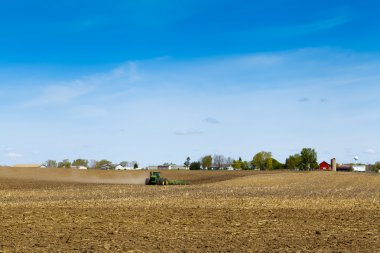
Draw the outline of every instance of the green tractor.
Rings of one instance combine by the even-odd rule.
[[[145,183],[147,185],[187,185],[188,183],[187,181],[183,180],[169,180],[166,178],[162,178],[159,172],[153,171],[155,172],[150,172],[150,177],[148,178],[146,178]]]
[[[169,183],[169,182],[166,178],[162,178],[160,174],[160,172],[150,172],[150,177],[148,178],[146,178],[145,183],[147,185],[168,185]]]

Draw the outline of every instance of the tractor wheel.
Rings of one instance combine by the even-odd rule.
[[[162,179],[160,178],[159,180],[158,178],[157,185],[162,185]]]
[[[148,178],[146,178],[145,183],[145,185],[149,185],[150,183],[150,179]]]

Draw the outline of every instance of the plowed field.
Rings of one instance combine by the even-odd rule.
[[[266,173],[235,171],[218,172],[164,171],[163,176],[172,179],[186,179],[192,184],[183,186],[142,186],[147,172],[88,171],[17,169],[0,168],[0,252],[205,252],[380,252],[380,175],[370,174],[315,172],[310,173],[280,172]]]

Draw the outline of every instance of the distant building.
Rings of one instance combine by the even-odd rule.
[[[353,165],[347,164],[349,165],[340,165],[337,167],[337,171],[347,171],[362,172],[366,172],[367,166],[365,165]]]
[[[330,164],[326,163],[328,162],[323,161],[323,162],[319,164],[319,170],[327,171],[331,171],[332,170]]]
[[[133,170],[133,168],[131,167],[125,167],[121,165],[117,165],[115,168],[115,170]]]
[[[149,166],[145,169],[152,170],[188,170],[189,168],[183,165],[168,164],[164,164],[164,165],[153,166]]]
[[[337,166],[337,171],[352,171],[353,169],[351,165],[341,165]]]
[[[84,166],[71,166],[71,169],[87,170],[88,168]]]
[[[126,170],[126,168],[121,165],[117,165],[115,168],[115,170]]]
[[[158,165],[157,168],[157,170],[171,170],[171,165]]]
[[[358,172],[366,172],[366,165],[354,165],[352,166],[353,170],[353,171]]]
[[[170,169],[173,170],[189,170],[189,167],[187,167],[183,165],[176,165],[172,164]]]
[[[232,171],[235,169],[231,166],[229,166],[225,168],[225,170]]]

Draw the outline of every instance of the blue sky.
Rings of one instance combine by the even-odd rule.
[[[136,160],[142,165],[172,162],[181,164],[188,155],[194,160],[206,154],[217,154],[250,160],[255,153],[263,150],[272,152],[275,158],[281,161],[305,147],[316,148],[321,162],[337,156],[338,162],[351,162],[356,154],[363,163],[380,161],[380,103],[378,98],[380,94],[380,22],[378,16],[380,5],[377,1],[301,1],[297,0],[235,1],[166,0],[116,1],[67,1],[63,3],[40,1],[9,1],[0,5],[0,112],[2,116],[0,147],[0,164],[42,162],[48,159],[61,160],[65,158],[109,159],[113,161]]]

